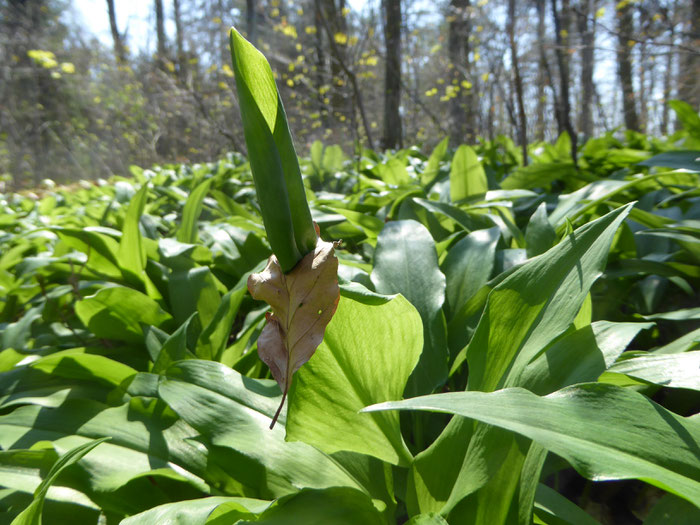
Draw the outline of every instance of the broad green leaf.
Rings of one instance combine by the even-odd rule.
[[[73,379],[94,381],[112,387],[117,386],[135,374],[136,370],[119,361],[100,355],[76,352],[75,348],[51,354],[31,362],[28,366],[33,369],[42,371],[55,377],[64,377]]]
[[[673,354],[690,351],[691,350],[700,349],[700,328],[698,328],[661,347],[654,349],[651,353],[658,355],[667,354]]]
[[[687,102],[679,100],[672,100],[667,103],[675,112],[677,117],[682,124],[684,129],[694,138],[700,140],[700,116],[694,108]]]
[[[552,489],[542,484],[538,484],[535,500],[535,516],[546,523],[553,525],[601,525],[596,520],[572,502]]]
[[[576,170],[572,162],[557,162],[555,163],[534,163],[524,167],[520,167],[506,177],[500,184],[501,188],[506,189],[519,189],[542,188],[548,187],[554,180],[567,179],[576,175]]]
[[[700,520],[700,508],[680,498],[671,494],[667,494],[654,506],[644,521],[644,525],[696,525]]]
[[[419,315],[406,299],[400,296],[381,304],[367,304],[342,296],[333,319],[327,328],[324,340],[313,357],[297,374],[295,382],[290,392],[287,422],[287,439],[309,443],[329,453],[346,450],[367,454],[393,464],[407,465],[412,458],[402,439],[398,417],[366,417],[358,412],[369,399],[401,398],[409,377],[419,359],[422,343],[421,323]]]
[[[0,348],[5,349],[11,348],[20,349],[25,348],[29,339],[31,338],[31,329],[33,324],[41,318],[46,303],[42,303],[29,309],[15,322],[4,325],[0,334]]]
[[[431,392],[446,381],[448,371],[447,367],[448,353],[443,315],[441,309],[445,299],[445,277],[439,268],[434,242],[427,228],[414,221],[394,221],[386,224],[379,236],[374,256],[374,265],[371,278],[377,292],[386,295],[400,293],[419,311],[423,325],[424,344],[419,363],[412,375],[409,388],[413,395]]]
[[[594,383],[585,383],[566,388],[544,397],[539,397],[524,389],[513,388],[492,392],[468,392],[439,394],[399,401],[382,403],[368,407],[367,412],[390,410],[427,410],[461,415],[526,436],[567,460],[581,475],[593,480],[640,479],[683,497],[700,506],[700,462],[698,458],[698,441],[700,437],[700,423],[697,419],[680,417],[658,405],[639,393],[610,385]]]
[[[505,385],[520,386],[519,378],[532,359],[572,324],[592,284],[603,269],[612,239],[628,208],[620,208],[599,219],[580,228],[547,252],[514,270],[496,285],[490,293],[476,330],[466,352],[469,363],[468,390],[492,391]],[[476,426],[454,419],[430,448],[417,456],[412,473],[421,510],[441,510],[444,503],[451,509],[465,497],[482,487],[502,464],[497,446],[469,443]],[[477,429],[477,436],[485,443],[489,443],[486,429]],[[454,364],[460,363],[461,353]],[[498,352],[488,351],[498,347]]]
[[[199,314],[200,322],[205,326],[211,322],[215,315],[221,299],[218,289],[216,279],[209,267],[196,267],[173,272],[168,281],[169,292],[171,307],[170,309],[176,321],[181,324],[195,312]]]
[[[99,275],[103,275],[111,279],[121,280],[122,276],[122,272],[119,261],[119,242],[112,237],[101,232],[91,230],[87,228],[81,230],[65,228],[55,228],[53,230],[65,244],[88,255],[86,267],[97,273]]]
[[[468,390],[492,391],[504,384],[506,372],[515,377],[536,354],[573,322],[592,284],[604,268],[609,248],[614,235],[631,206],[625,206],[581,227],[549,251],[521,267],[497,286],[489,296],[486,307],[467,352],[469,367]],[[499,353],[489,352],[487,348],[499,348]]]
[[[408,173],[404,162],[397,158],[389,158],[386,163],[378,164],[375,169],[382,181],[393,187],[406,185],[411,183],[412,180]]]
[[[53,449],[49,447],[45,449],[0,451],[0,478],[4,488],[0,490],[0,513],[5,524],[32,505],[34,493],[59,457]],[[54,484],[48,488],[43,505],[42,518],[44,523],[68,523],[71,519],[78,523],[96,523],[101,508],[81,492],[66,486],[63,481],[60,486]]]
[[[527,227],[525,235],[526,248],[528,257],[532,257],[543,253],[553,246],[556,240],[556,233],[554,229],[547,218],[546,203],[542,202],[530,218]]]
[[[314,490],[306,489],[278,500],[256,518],[250,521],[244,520],[236,523],[240,525],[256,524],[273,525],[303,524],[314,525],[328,525],[389,524],[381,518],[379,511],[374,507],[368,496],[357,490],[345,487],[332,487],[322,490]],[[210,523],[217,525],[224,525],[232,521],[223,513],[224,520]]]
[[[442,517],[438,514],[434,513],[427,513],[414,516],[405,525],[448,525],[448,522]]]
[[[662,386],[673,388],[684,388],[696,390],[700,390],[700,350],[682,353],[672,354],[660,354],[634,353],[628,358],[619,361],[610,368],[609,372],[624,374],[628,376]]]
[[[227,511],[232,519],[229,523],[234,523],[233,519],[253,517],[266,509],[270,505],[268,501],[237,497],[225,497],[219,496],[178,502],[162,505],[123,520],[120,525],[160,525],[164,524],[193,525],[203,525],[208,522],[211,515],[218,509]]]
[[[98,437],[111,437],[110,441],[82,460],[78,470],[72,469],[76,486],[105,510],[123,515],[140,512],[155,505],[171,501],[173,497],[190,499],[209,489],[200,476],[207,476],[209,482],[227,486],[233,479],[222,471],[207,472],[206,451],[187,440],[196,435],[196,431],[172,415],[161,402],[133,399],[128,403],[115,407],[86,399],[69,399],[57,408],[44,408],[36,406],[23,406],[0,418],[0,446],[7,448],[34,446],[44,441],[52,441],[55,449],[60,453]]]
[[[139,220],[143,214],[148,197],[148,193],[149,189],[148,184],[144,184],[140,190],[136,193],[128,206],[124,223],[122,236],[119,245],[118,260],[125,277],[130,283],[146,286],[145,279],[147,279],[144,271],[146,266],[147,258],[146,250],[139,227]]]
[[[581,382],[593,381],[614,364],[617,359],[640,331],[652,327],[653,323],[614,323],[606,321],[598,321],[567,334],[558,339],[543,352],[529,363],[516,380],[511,380],[511,386],[522,386],[539,395],[545,395],[564,387]]]
[[[197,345],[197,355],[204,359],[216,360],[220,361],[222,355],[226,347],[233,324],[247,290],[246,284],[248,276],[244,276],[237,285],[223,296],[214,316],[209,323],[203,330],[199,337]]]
[[[490,228],[496,223],[491,216],[482,215],[469,213],[456,206],[441,202],[432,201],[425,199],[413,199],[416,203],[433,212],[442,214],[451,219],[458,224],[468,232],[476,230]]]
[[[270,244],[284,271],[289,271],[301,257],[315,248],[317,236],[313,226],[296,154],[281,99],[277,90],[272,72],[266,58],[232,27],[230,34],[231,54],[246,142],[258,198]]]
[[[467,198],[474,195],[484,194],[488,191],[488,186],[484,170],[476,154],[473,149],[466,145],[461,145],[456,151],[452,160],[450,175],[450,198],[453,203]]]
[[[75,310],[77,315],[86,327],[97,337],[139,343],[143,340],[142,324],[160,327],[166,326],[172,319],[153,299],[133,289],[119,286],[101,289],[93,295],[87,297],[75,303]]]
[[[683,169],[696,172],[700,172],[700,151],[670,151],[661,153],[639,163],[639,165],[646,166],[660,166],[675,169]]]
[[[689,308],[668,312],[662,312],[654,314],[640,316],[647,320],[672,320],[683,321],[696,319],[700,319],[700,307],[696,307],[694,308]]]
[[[250,379],[219,363],[196,360],[189,360],[174,365],[161,380],[158,389],[159,394],[178,415],[198,431],[212,446],[226,448],[226,455],[218,454],[222,462],[219,466],[257,497],[272,498],[291,493],[303,487],[320,488],[338,486],[362,487],[331,458],[306,443],[290,443],[285,441],[282,425],[268,429],[281,399],[278,386],[272,381]],[[284,424],[285,416],[284,411],[278,421]]]
[[[68,467],[78,461],[96,447],[110,438],[101,438],[78,446],[60,456],[51,468],[47,476],[41,483],[34,493],[34,498],[30,506],[21,513],[13,520],[12,525],[41,525],[42,521],[42,512],[43,506],[49,487],[54,483],[61,472]]]
[[[197,185],[187,199],[182,212],[182,220],[176,237],[179,242],[186,243],[196,243],[198,235],[197,225],[197,221],[201,213],[203,205],[203,201],[207,194],[212,183],[213,179],[210,178]]]
[[[162,373],[171,366],[175,362],[194,357],[187,347],[189,332],[198,314],[194,313],[166,339],[163,342],[154,361],[153,367],[151,371],[155,374]]]
[[[366,235],[370,244],[374,245],[376,241],[377,236],[384,226],[384,222],[379,218],[375,216],[348,209],[337,207],[323,207],[326,209],[343,216],[352,224],[360,228]]]
[[[450,248],[441,266],[446,278],[445,309],[448,322],[488,280],[493,270],[496,245],[500,236],[500,230],[495,227],[487,230],[478,230],[469,234]]]
[[[439,173],[440,165],[447,151],[449,141],[449,137],[445,137],[434,148],[427,162],[425,169],[420,176],[420,181],[423,186],[429,186],[437,177]]]

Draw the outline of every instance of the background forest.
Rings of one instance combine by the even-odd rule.
[[[314,139],[342,145],[349,154],[356,143],[373,148],[396,148],[414,144],[431,147],[448,135],[452,145],[507,135],[521,145],[541,140],[555,140],[563,131],[576,138],[572,153],[591,136],[622,128],[660,137],[673,133],[677,125],[666,101],[679,98],[697,109],[700,104],[700,0],[625,0],[455,0],[432,2],[421,0],[300,0],[153,0],[146,33],[119,26],[118,10],[128,8],[129,2],[93,1],[91,10],[109,13],[112,40],[100,39],[92,32],[89,12],[67,0],[0,0],[0,182],[8,189],[35,187],[48,178],[61,183],[127,173],[131,164],[212,160],[228,151],[245,151],[226,37],[229,26],[235,25],[267,55],[273,67],[300,154],[306,154]]]

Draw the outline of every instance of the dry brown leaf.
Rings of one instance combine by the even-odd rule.
[[[326,327],[334,314],[339,300],[339,288],[337,278],[338,261],[334,254],[336,243],[322,241],[319,237],[315,250],[306,255],[288,274],[284,274],[275,255],[270,256],[266,267],[262,272],[249,275],[248,288],[253,298],[267,302],[273,310],[266,314],[266,324],[258,339],[258,352],[261,358],[269,367],[283,394],[282,402],[272,421],[271,429],[275,423],[285,400],[294,373],[309,360],[322,341]]]

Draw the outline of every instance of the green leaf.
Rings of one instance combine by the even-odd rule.
[[[69,399],[57,408],[23,406],[0,418],[0,444],[3,448],[35,446],[42,441],[52,441],[57,451],[67,450],[95,438],[108,436],[113,438],[80,462],[79,469],[72,469],[71,486],[78,488],[105,510],[122,514],[132,514],[176,498],[193,498],[208,489],[201,476],[207,476],[210,483],[229,485],[233,479],[222,471],[207,472],[207,453],[203,448],[192,444],[188,439],[196,435],[196,431],[173,415],[161,401],[134,399],[123,405],[115,407],[87,399]]]
[[[253,520],[236,522],[240,525],[256,524],[275,525],[305,524],[312,525],[329,525],[388,524],[380,515],[368,496],[359,491],[344,487],[334,487],[321,490],[314,490],[306,489],[276,501],[265,511]],[[231,523],[229,518],[215,525]]]
[[[3,521],[7,523],[31,505],[34,493],[59,457],[52,447],[42,449],[26,450],[25,449],[0,451],[0,477],[4,488],[0,490],[0,515],[4,516]],[[63,477],[61,486],[54,485],[48,488],[43,506],[42,518],[45,523],[68,523],[71,519],[78,523],[96,523],[100,508],[82,493],[64,485],[67,478]]]
[[[700,172],[700,151],[672,151],[661,153],[639,163],[639,165],[652,167],[657,166],[675,169],[680,169],[689,170],[695,172]]]
[[[34,493],[34,498],[30,506],[21,513],[12,521],[12,525],[40,525],[42,522],[42,509],[49,487],[54,483],[61,472],[71,465],[75,463],[99,445],[110,438],[102,438],[80,445],[61,455],[51,468],[47,476],[41,483]]]
[[[541,188],[546,187],[554,181],[561,179],[567,179],[576,175],[576,170],[572,162],[558,162],[554,163],[535,163],[517,169],[505,178],[500,184],[501,188],[506,189],[520,189]]]
[[[133,284],[143,286],[145,291],[146,281],[145,269],[147,260],[146,250],[139,227],[139,220],[144,211],[148,196],[149,184],[144,184],[140,190],[133,197],[127,209],[123,227],[123,231],[119,246],[118,258],[119,264],[126,279]]]
[[[420,181],[423,186],[428,186],[434,182],[439,173],[440,166],[447,151],[449,141],[449,137],[444,137],[435,147],[428,160],[425,169],[420,176]]]
[[[410,184],[413,181],[407,172],[405,162],[396,157],[388,159],[385,163],[375,165],[375,169],[382,181],[391,186],[401,186]]]
[[[500,236],[500,231],[496,226],[487,230],[478,230],[469,234],[450,248],[441,266],[446,278],[445,310],[448,322],[488,280],[493,270],[496,246]]]
[[[295,151],[281,99],[277,90],[271,69],[265,57],[233,28],[230,33],[231,54],[248,153],[264,224],[273,250],[285,272],[290,270],[302,256],[314,249],[316,245],[316,237]]]
[[[151,298],[133,289],[119,286],[104,288],[80,301],[76,302],[75,307],[76,314],[86,327],[97,337],[139,343],[143,341],[143,335],[142,324],[163,327],[167,325],[172,318]]]
[[[195,357],[188,351],[187,345],[189,332],[197,314],[193,313],[179,328],[163,342],[153,366],[152,371],[155,374],[162,373],[170,367],[175,362]]]
[[[678,119],[682,124],[684,129],[693,137],[696,139],[700,139],[700,116],[689,103],[679,100],[672,100],[667,103],[674,111]]]
[[[337,311],[326,331],[324,340],[311,360],[300,369],[290,392],[287,422],[287,439],[309,443],[329,453],[346,450],[367,454],[393,464],[407,465],[412,458],[402,439],[398,417],[368,417],[358,412],[368,400],[400,398],[408,379],[420,356],[422,340],[420,316],[407,300],[400,296],[382,304],[369,305],[341,296]]]
[[[197,225],[197,221],[201,213],[203,205],[203,201],[207,194],[212,183],[213,179],[210,178],[197,185],[187,199],[182,212],[182,220],[176,237],[179,242],[186,243],[196,243],[198,235]]]
[[[468,389],[486,391],[508,386],[521,386],[521,378],[532,359],[571,326],[591,286],[603,270],[611,242],[629,207],[618,209],[578,229],[549,251],[514,270],[497,284],[490,293],[477,327],[466,353],[469,364]],[[468,495],[484,486],[503,464],[500,449],[487,436],[488,430],[454,419],[434,443],[415,459],[412,476],[421,511],[442,509],[443,503],[452,508]],[[469,444],[476,427],[476,434],[485,444]],[[457,355],[453,368],[459,365],[464,354]],[[488,350],[498,348],[498,353]]]
[[[215,314],[209,323],[204,329],[199,337],[197,345],[197,355],[204,359],[208,359],[220,361],[222,355],[226,347],[233,324],[247,290],[246,284],[247,280],[247,275],[245,275],[234,288],[225,294],[221,300]]]
[[[448,525],[448,522],[438,514],[434,513],[427,513],[423,514],[417,515],[410,519],[405,525]]]
[[[553,246],[556,240],[556,232],[547,218],[546,203],[542,202],[530,218],[527,227],[525,235],[526,248],[528,257],[532,257],[543,253]]]
[[[700,508],[686,501],[671,494],[667,494],[655,505],[647,517],[644,521],[644,525],[697,525],[700,521]]]
[[[218,289],[216,279],[209,267],[196,267],[173,272],[168,281],[171,311],[176,321],[181,324],[195,312],[199,313],[199,317],[202,325],[208,325],[215,316],[221,299]]]
[[[474,195],[484,194],[488,191],[488,186],[484,170],[476,154],[473,149],[466,145],[461,145],[455,153],[452,162],[450,174],[450,198],[453,203]]]
[[[123,520],[119,525],[158,525],[167,524],[190,525],[203,525],[208,522],[211,515],[218,509],[230,513],[231,517],[236,513],[235,519],[253,517],[263,511],[269,506],[270,502],[261,500],[237,497],[223,497],[219,496],[193,500],[183,501],[162,505]],[[228,523],[234,523],[233,519]]]
[[[572,502],[552,489],[542,484],[538,484],[535,500],[535,516],[546,523],[553,525],[601,525],[597,521]]]
[[[414,372],[410,384],[413,395],[431,392],[446,381],[448,371],[447,367],[448,355],[444,322],[441,309],[445,298],[446,279],[439,268],[434,242],[428,230],[418,222],[409,221],[394,221],[387,223],[379,236],[374,256],[374,268],[370,277],[377,292],[383,294],[401,293],[419,312],[423,325],[424,344],[419,363]]]
[[[695,418],[683,418],[663,408],[639,393],[611,385],[592,383],[572,386],[544,397],[539,397],[524,389],[513,388],[492,392],[468,392],[439,394],[369,406],[367,412],[390,410],[425,410],[456,414],[515,432],[531,439],[564,458],[583,476],[593,480],[640,479],[685,498],[700,506],[700,466],[698,444],[700,437],[700,422]]]
[[[161,380],[158,389],[159,394],[178,415],[193,427],[213,446],[227,449],[226,461],[218,465],[255,495],[267,498],[272,498],[293,492],[302,487],[321,488],[335,486],[349,486],[361,489],[357,481],[328,456],[305,443],[289,443],[285,441],[282,424],[270,430],[269,426],[281,399],[278,386],[272,381],[250,379],[219,363],[196,360],[189,360],[173,365]],[[285,415],[283,411],[278,423],[284,423]]]
[[[641,353],[634,353],[632,357],[618,361],[610,368],[609,372],[624,374],[628,376],[662,386],[673,388],[684,388],[696,390],[700,390],[700,351],[694,351],[683,353],[662,355]]]
[[[535,355],[573,322],[592,284],[603,270],[614,235],[629,210],[629,205],[613,211],[598,220],[584,225],[543,255],[522,266],[497,286],[489,296],[486,307],[467,352],[469,367],[468,390],[491,391],[503,385],[506,372],[515,377]],[[499,352],[489,352],[487,348],[499,348]]]
[[[539,395],[548,394],[558,389],[580,382],[593,381],[609,368],[641,330],[651,328],[653,323],[613,323],[606,321],[598,321],[565,335],[554,342],[543,352],[530,362],[517,380],[517,384]]]

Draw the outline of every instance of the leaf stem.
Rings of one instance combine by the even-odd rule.
[[[269,428],[272,430],[277,421],[285,402],[287,394],[287,390],[285,388],[281,402],[273,418]]]

